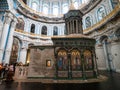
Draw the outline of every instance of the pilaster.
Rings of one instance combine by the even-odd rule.
[[[5,50],[6,46],[7,41],[6,43],[8,35],[11,23],[13,16],[11,13],[7,12],[6,12],[5,16],[5,20],[3,26],[3,30],[0,43],[0,63],[2,63],[3,59],[3,54]]]
[[[22,62],[24,65],[26,61],[27,52],[27,48],[23,47],[22,49],[21,47],[20,53],[20,57],[19,62]]]
[[[6,50],[5,55],[5,63],[9,63],[11,53],[13,41],[13,34],[16,26],[17,20],[14,16],[13,22],[12,20],[11,25],[11,26],[8,39]]]

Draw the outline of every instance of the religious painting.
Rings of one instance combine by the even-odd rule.
[[[51,60],[46,60],[46,67],[51,67]]]
[[[80,52],[77,50],[72,50],[71,55],[71,60],[72,70],[80,70],[81,68],[81,63]]]
[[[57,66],[59,71],[60,70],[67,70],[68,66],[67,53],[65,50],[60,50],[58,53]]]
[[[14,63],[18,61],[17,60],[19,54],[17,53],[19,53],[20,43],[18,39],[16,38],[14,38],[12,48],[12,50],[10,58],[10,63]]]
[[[87,50],[85,50],[84,53],[84,61],[85,69],[88,70],[89,70],[93,69],[92,56],[92,55],[91,51]]]

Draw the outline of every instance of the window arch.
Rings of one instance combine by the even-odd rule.
[[[92,22],[90,17],[88,17],[90,16],[86,17],[85,22],[86,28],[90,27],[91,25],[92,27]]]
[[[44,26],[42,28],[41,34],[43,35],[47,35],[47,28],[48,27]]]
[[[31,27],[31,31],[29,32],[34,33],[35,33],[35,24],[32,24]]]
[[[33,3],[32,1],[32,9],[36,11],[37,11],[38,5],[38,3],[34,1]]]
[[[21,43],[19,39],[17,38],[13,38],[12,50],[10,58],[10,63],[16,63],[18,60],[20,49],[20,45]]]
[[[78,4],[78,0],[73,0],[73,1],[74,6],[77,10],[79,5]]]
[[[49,8],[48,4],[43,4],[43,12],[44,14],[48,14],[49,12]]]
[[[63,14],[67,13],[69,9],[68,4],[69,3],[64,3],[62,6],[62,12]]]
[[[59,9],[58,4],[54,4],[53,7],[53,15],[56,15],[56,17],[59,13]]]
[[[58,28],[59,27],[55,26],[53,28],[53,35],[58,35]]]
[[[105,8],[103,6],[99,8],[97,12],[98,21],[102,20],[106,15]]]

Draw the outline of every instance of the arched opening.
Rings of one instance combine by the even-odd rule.
[[[42,35],[47,35],[47,27],[45,26],[43,26],[41,32]]]
[[[58,35],[58,27],[56,26],[54,26],[53,31],[53,35]]]
[[[46,2],[44,5],[43,3],[43,12],[44,14],[48,14],[49,12],[49,6]]]
[[[105,8],[104,7],[100,7],[97,12],[98,21],[102,20],[106,15]]]
[[[28,44],[27,54],[26,59],[26,64],[28,64],[29,66],[30,60],[30,47],[34,45],[35,44],[29,43],[31,44]]]
[[[114,67],[113,60],[111,57],[112,53],[111,55],[111,45],[108,41],[108,37],[105,35],[101,37],[100,40],[102,44],[104,53],[104,57],[106,62],[105,61],[106,65],[106,68],[110,71],[114,71]]]
[[[38,7],[38,3],[34,1],[33,3],[32,1],[32,9],[36,11],[37,11]]]
[[[86,28],[87,28],[91,27],[92,23],[91,24],[91,19],[88,15],[88,17],[86,17],[85,22]]]
[[[29,32],[34,33],[35,33],[35,24],[32,24],[31,27],[31,31]]]
[[[62,12],[63,14],[67,13],[69,9],[68,4],[69,3],[64,3],[62,6]]]
[[[20,50],[20,43],[19,39],[15,38],[13,40],[12,50],[9,63],[16,63],[18,61]]]

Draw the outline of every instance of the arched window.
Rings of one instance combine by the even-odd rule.
[[[38,6],[37,2],[32,2],[32,9],[36,11],[37,11]]]
[[[31,31],[29,32],[34,33],[35,33],[35,24],[32,24],[31,27]]]
[[[22,18],[20,18],[19,17],[18,22],[16,26],[16,29],[24,30],[24,24],[25,24]]]
[[[54,26],[53,31],[53,35],[58,35],[58,27],[56,26]]]
[[[62,6],[62,12],[63,14],[67,13],[69,9],[68,4],[69,3],[64,3]]]
[[[73,0],[74,6],[77,10],[78,8],[78,0]]]
[[[64,35],[67,35],[66,27],[64,25]]]
[[[97,12],[98,21],[102,20],[102,17],[103,19],[106,15],[105,8],[104,7],[100,7]]]
[[[48,27],[44,26],[42,28],[41,34],[43,35],[47,35],[47,28]]]
[[[57,9],[59,9],[58,6],[59,5],[53,5],[53,15],[56,15],[57,16],[59,12],[59,10]]]
[[[48,4],[44,4],[43,7],[43,12],[44,14],[48,14],[49,12],[49,8]]]
[[[92,19],[88,16],[87,18],[86,16],[85,22],[86,28],[90,27],[92,25],[91,20]]]
[[[12,50],[10,58],[10,63],[16,63],[18,60],[20,49],[20,43],[19,39],[15,38],[13,40]]]

